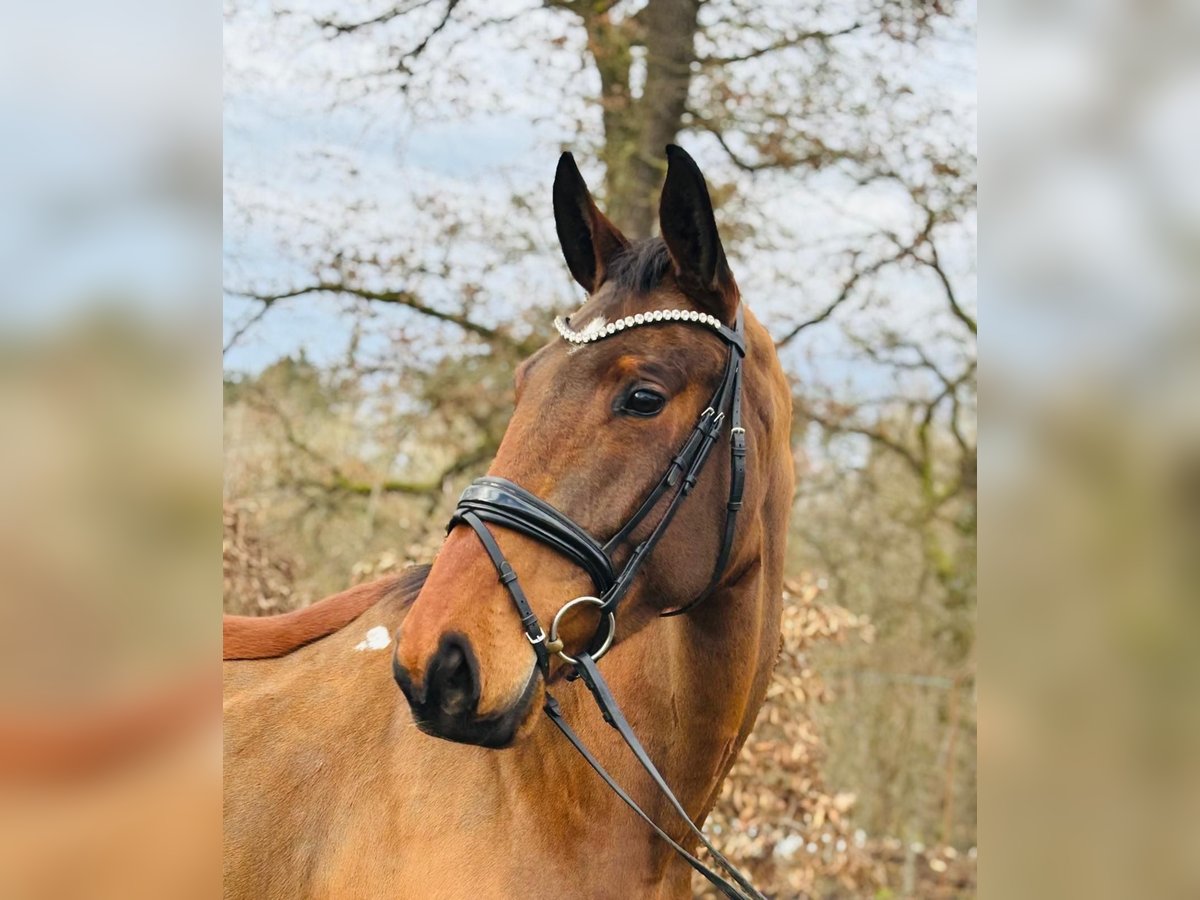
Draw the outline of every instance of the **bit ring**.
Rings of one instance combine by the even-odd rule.
[[[549,646],[558,641],[558,630],[560,621],[567,611],[580,604],[588,604],[600,607],[604,607],[604,602],[597,597],[584,595],[576,598],[563,605],[554,616],[549,631]],[[592,659],[598,661],[611,647],[614,639],[616,626],[614,613],[610,611],[607,615],[608,632],[604,641],[596,653],[592,654]],[[567,654],[560,648],[556,653],[565,661],[571,664],[577,664],[578,660]]]

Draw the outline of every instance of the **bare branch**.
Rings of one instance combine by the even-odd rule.
[[[262,319],[272,306],[272,302],[263,302],[260,308],[235,330],[223,346],[223,356],[228,353],[245,334],[256,324]]]
[[[916,252],[912,254],[914,260],[932,270],[941,284],[952,314],[969,329],[972,335],[977,335],[977,323],[974,317],[967,313],[960,304],[947,274],[942,266],[936,243],[933,238],[933,231],[938,221],[938,216],[925,200],[920,198],[917,191],[908,186],[914,201],[925,211],[926,221],[917,239],[916,246],[928,248],[928,258]]]
[[[376,493],[385,493],[424,496],[441,493],[447,480],[489,460],[496,450],[496,444],[486,442],[461,456],[432,478],[424,481],[408,481],[400,479],[386,479],[377,483],[355,481],[339,474],[331,484],[308,482],[306,486],[323,488],[326,492],[349,494],[359,496],[370,496]]]
[[[852,33],[864,27],[866,23],[858,22],[844,28],[835,30],[816,30],[797,33],[780,39],[768,45],[741,54],[726,56],[709,56],[700,58],[699,62],[706,66],[723,66],[755,59],[777,51],[794,47],[810,41],[825,41]]]
[[[901,246],[894,253],[879,259],[863,269],[855,269],[843,284],[835,298],[817,315],[796,325],[785,335],[776,341],[776,349],[784,347],[804,331],[829,319],[835,311],[851,297],[856,287],[863,278],[876,273],[882,269],[912,254],[912,246]],[[851,260],[856,262],[859,254],[855,253]]]
[[[419,0],[409,5],[393,7],[377,16],[362,20],[352,21],[329,19],[316,19],[315,24],[322,28],[331,29],[335,38],[387,23],[417,10],[431,5],[436,0]],[[440,19],[413,48],[402,54],[394,69],[409,74],[409,62],[418,58],[426,51],[432,39],[446,28],[461,0],[447,0],[445,9]]]
[[[691,107],[687,112],[686,126],[712,134],[733,165],[748,173],[782,169],[786,170],[805,166],[816,169],[837,163],[853,163],[871,170],[854,177],[859,184],[866,184],[878,179],[894,179],[899,177],[872,152],[832,146],[819,136],[809,131],[803,131],[790,124],[789,146],[774,146],[757,160],[749,159],[730,145],[726,139],[721,125],[710,115]]]
[[[919,479],[923,474],[923,465],[915,454],[899,440],[889,435],[880,427],[873,427],[848,421],[841,417],[824,413],[798,400],[800,414],[831,432],[864,436],[894,452],[910,466]]]
[[[400,68],[407,68],[406,60],[418,58],[426,49],[432,39],[448,25],[455,9],[461,0],[448,0],[446,9],[442,18],[414,49],[408,52],[401,62]]]
[[[975,448],[969,448],[959,422],[961,411],[961,401],[956,388],[951,395],[951,408],[949,422],[950,431],[964,459],[973,452]]]
[[[280,425],[286,443],[314,462],[330,471],[335,480],[346,478],[339,466],[325,455],[314,448],[297,434],[291,418],[269,394],[259,385],[253,385],[252,393],[247,396],[247,402],[251,407],[272,415]]]
[[[933,241],[929,239],[926,243],[931,258],[926,259],[917,254],[915,258],[928,267],[935,273],[943,288],[949,306],[953,315],[963,323],[973,335],[977,335],[977,324],[976,319],[965,311],[959,303],[953,287],[940,261],[936,246]]]
[[[321,282],[312,285],[279,293],[269,294],[241,291],[230,291],[231,294],[262,302],[267,307],[282,300],[323,293],[345,294],[374,302],[401,306],[435,319],[453,324],[490,342],[499,342],[514,346],[518,343],[507,333],[478,323],[464,315],[439,310],[424,303],[414,293],[407,291],[373,291],[337,282]]]
[[[354,21],[338,21],[331,18],[314,18],[314,24],[324,29],[332,29],[335,33],[335,37],[351,33],[374,26],[385,24],[395,19],[421,8],[431,5],[435,0],[420,0],[409,5],[393,7],[376,16],[366,19]]]
[[[885,337],[886,346],[878,349],[865,339],[849,337],[853,344],[871,360],[882,365],[895,369],[918,372],[930,372],[943,386],[950,387],[954,382],[929,356],[918,343],[905,340],[889,331]],[[916,355],[916,360],[907,360],[885,353],[884,351],[907,351]]]
[[[369,496],[376,493],[387,493],[423,496],[439,493],[447,480],[487,461],[496,451],[499,442],[493,437],[485,435],[482,441],[476,448],[461,455],[432,478],[422,481],[388,479],[375,483],[352,479],[340,465],[316,449],[298,434],[291,418],[268,393],[256,385],[246,399],[250,406],[274,417],[282,430],[284,442],[329,472],[329,481],[321,481],[311,478],[294,478],[293,483],[299,487],[316,489],[326,494],[340,493],[361,496]]]
[[[864,270],[856,270],[844,283],[835,298],[818,314],[796,325],[783,337],[776,341],[776,348],[781,349],[797,337],[804,331],[829,319],[838,308],[850,297],[859,281],[868,273]],[[876,264],[872,269],[877,271],[880,264]]]
[[[795,161],[780,159],[760,160],[756,162],[751,162],[737,152],[729,145],[721,131],[714,125],[694,115],[692,124],[698,125],[713,135],[730,160],[736,166],[746,172],[758,172],[773,169],[790,168]]]

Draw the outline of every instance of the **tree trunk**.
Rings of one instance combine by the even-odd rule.
[[[638,236],[630,229],[623,200],[632,194],[632,186],[628,183],[631,172],[630,162],[637,149],[637,110],[630,89],[635,23],[629,19],[614,25],[606,12],[587,19],[588,45],[600,76],[602,121],[604,129],[604,141],[601,157],[605,167],[605,194],[604,203],[607,215],[629,236]]]
[[[606,169],[606,214],[631,238],[645,238],[653,233],[657,219],[656,200],[665,169],[664,146],[675,141],[682,124],[695,56],[695,39],[701,0],[652,0],[634,17],[614,24],[605,11],[586,18],[590,49],[600,74],[605,143],[602,154]],[[630,83],[635,45],[645,48],[645,80],[640,97],[634,98]]]

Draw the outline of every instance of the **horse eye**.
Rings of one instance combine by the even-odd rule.
[[[633,392],[626,397],[622,408],[624,412],[647,417],[657,415],[662,409],[666,402],[666,398],[657,392],[643,388]]]

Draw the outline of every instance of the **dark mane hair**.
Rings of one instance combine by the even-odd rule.
[[[605,280],[619,289],[623,289],[636,293],[645,293],[653,290],[659,286],[670,268],[670,259],[666,245],[661,238],[655,237],[636,242],[622,252],[610,262],[607,268]]]

